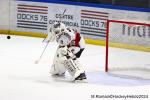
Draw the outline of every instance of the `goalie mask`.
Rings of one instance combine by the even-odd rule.
[[[52,30],[57,37],[58,35],[62,34],[62,32],[66,30],[66,28],[64,24],[63,23],[55,22],[52,27]]]
[[[65,32],[61,32],[63,33],[57,37],[56,36],[56,40],[60,46],[65,46],[69,45],[69,44],[71,41],[71,37],[68,31],[63,31]]]

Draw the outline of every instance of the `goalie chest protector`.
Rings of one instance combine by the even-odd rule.
[[[71,40],[71,36],[67,33],[65,33],[61,34],[58,38],[57,36],[56,40],[60,46],[65,46],[69,45],[69,44]]]

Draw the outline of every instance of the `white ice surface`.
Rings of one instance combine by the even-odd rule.
[[[150,80],[144,80],[131,78],[120,77],[104,72],[105,54],[105,48],[100,46],[87,45],[85,50],[80,60],[81,64],[83,65],[85,69],[87,74],[88,82],[86,83],[73,83],[69,81],[70,76],[69,78],[68,74],[65,79],[61,78],[62,79],[56,79],[52,78],[49,74],[50,65],[52,64],[54,54],[57,47],[57,43],[50,43],[39,64],[33,63],[38,59],[46,44],[41,42],[44,39],[37,38],[17,36],[13,36],[8,40],[5,35],[0,35],[0,100],[93,100],[91,97],[92,94],[97,95],[108,95],[113,94],[120,95],[125,94],[123,95],[134,94],[141,94],[150,95]],[[111,99],[99,99],[100,100],[113,100]],[[123,98],[118,100],[124,100]],[[130,100],[132,99],[127,99]]]

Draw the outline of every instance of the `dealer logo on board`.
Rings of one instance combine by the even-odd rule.
[[[17,27],[19,28],[32,29],[43,30],[47,30],[47,22],[48,18],[47,17],[48,11],[48,7],[44,6],[31,5],[23,4],[18,4],[17,7]]]

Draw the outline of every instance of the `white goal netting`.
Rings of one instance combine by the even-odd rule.
[[[150,79],[150,24],[140,23],[133,22],[119,21],[108,21],[108,26],[107,24],[108,30],[107,29],[107,34],[106,57],[106,71],[117,74],[121,75],[137,77],[139,78]],[[115,48],[114,50],[114,47],[122,47],[117,49]],[[139,50],[141,51],[138,51]]]

